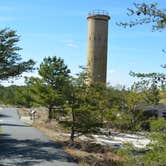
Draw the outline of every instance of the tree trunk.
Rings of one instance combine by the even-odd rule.
[[[75,133],[74,126],[73,123],[71,129],[70,142],[71,147],[74,143],[74,137]]]
[[[52,119],[52,107],[49,107],[48,110],[48,121],[49,123]]]
[[[74,143],[75,129],[75,116],[73,108],[72,109],[72,124],[71,129],[70,142],[71,147]]]
[[[100,110],[100,122],[103,126],[103,117],[104,111],[102,110]]]

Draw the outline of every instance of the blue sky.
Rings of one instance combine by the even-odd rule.
[[[165,71],[159,66],[165,62],[165,56],[163,56],[162,49],[165,48],[166,31],[158,32],[152,32],[151,26],[141,26],[125,29],[116,25],[116,22],[118,22],[131,19],[126,15],[126,9],[132,6],[133,0],[94,0],[92,1],[86,0],[11,0],[0,0],[0,28],[9,27],[16,30],[20,36],[20,40],[19,44],[23,49],[20,53],[25,61],[30,58],[34,59],[37,63],[38,66],[44,57],[56,55],[64,59],[65,63],[68,65],[73,74],[80,72],[78,66],[86,66],[87,38],[87,19],[86,19],[88,12],[97,9],[103,9],[108,11],[111,17],[109,24],[108,60],[108,67],[107,82],[114,86],[118,84],[131,85],[134,79],[128,75],[131,70],[138,72],[161,72]],[[166,8],[166,1],[158,0],[159,6],[162,8]],[[16,81],[17,84],[22,84],[23,80],[21,79]],[[31,73],[30,75],[36,75],[36,73]],[[136,1],[139,2],[143,2],[140,0]]]

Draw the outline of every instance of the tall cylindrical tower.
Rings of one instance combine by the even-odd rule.
[[[93,83],[106,83],[107,65],[107,53],[108,33],[108,22],[110,18],[108,12],[104,11],[94,11],[89,13],[87,18],[88,20],[88,41],[87,60],[87,67],[89,75],[90,82]]]

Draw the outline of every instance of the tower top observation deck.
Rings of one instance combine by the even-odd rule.
[[[110,19],[109,12],[105,10],[101,10],[97,9],[95,10],[93,10],[88,13],[88,15],[87,19],[92,18],[97,18],[98,17],[108,20]]]

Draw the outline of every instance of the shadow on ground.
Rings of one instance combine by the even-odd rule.
[[[39,140],[32,140],[26,139],[28,140],[21,140],[13,139],[9,136],[11,135],[4,134],[1,134],[0,141],[0,166],[10,165],[14,160],[14,166],[24,166],[22,165],[28,166],[32,166],[36,164],[42,164],[43,161],[48,161],[50,162],[55,160],[63,162],[76,162],[69,156],[61,150],[61,146],[51,141],[47,142],[43,142]]]
[[[14,126],[21,127],[28,127],[30,126],[16,124],[4,123],[0,123],[0,126],[8,126],[13,127],[11,126],[16,127]]]
[[[0,113],[0,118],[8,118],[12,116],[1,114]]]

